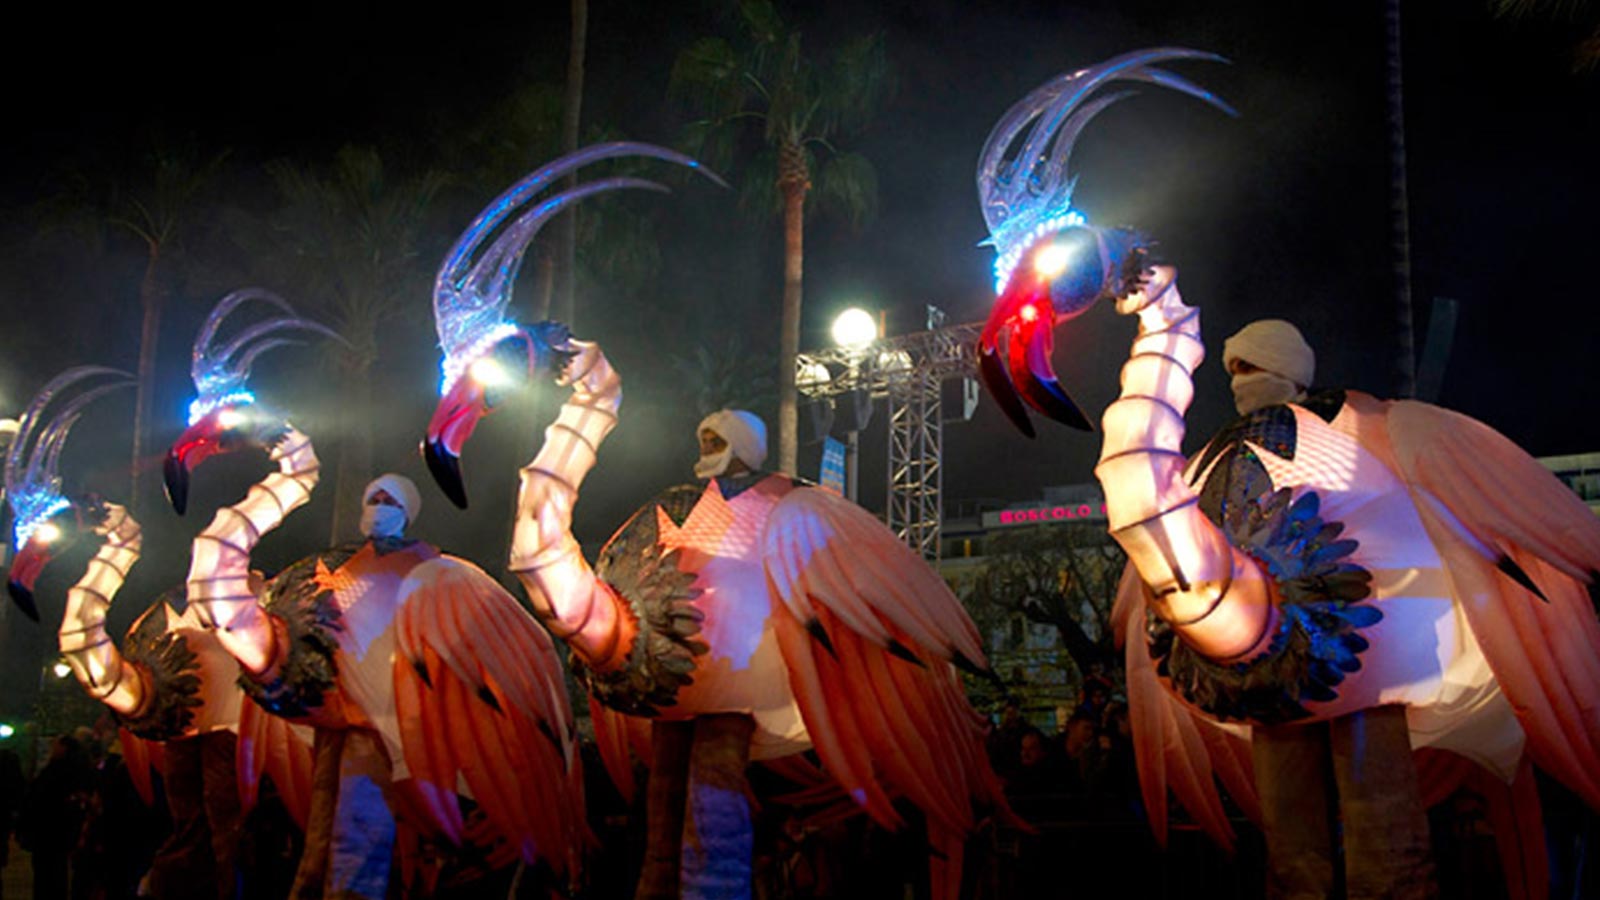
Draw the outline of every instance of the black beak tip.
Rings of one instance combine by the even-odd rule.
[[[429,439],[423,443],[423,455],[430,473],[447,498],[459,508],[464,510],[468,508],[468,501],[460,468],[459,458],[450,452],[439,442]]]
[[[8,591],[15,604],[32,620],[37,623],[40,619],[32,591],[19,582],[14,580],[8,582]]]
[[[1007,418],[1028,439],[1036,438],[1036,432],[1020,400],[1009,375],[997,354],[990,350],[982,349],[979,354],[981,378],[989,392]]]
[[[164,483],[167,497],[175,512],[181,516],[186,513],[188,485],[188,471],[181,458],[174,454],[169,454],[164,464]]]

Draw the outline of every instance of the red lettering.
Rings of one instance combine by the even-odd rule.
[[[1065,509],[1062,507],[1054,507],[1051,512],[1054,519],[1070,518],[1070,511]]]
[[[1013,513],[1010,511],[1001,511],[999,515],[999,522],[1002,524],[1011,524],[1013,517]]]
[[[1085,504],[1078,507],[1078,517],[1087,517],[1091,515],[1092,509],[1089,505]]]

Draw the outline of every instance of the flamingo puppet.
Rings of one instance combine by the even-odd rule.
[[[1114,81],[1136,81],[1174,88],[1226,109],[1219,99],[1154,63],[1215,57],[1189,50],[1162,48],[1132,53],[1051,79],[1012,108],[992,131],[978,168],[979,195],[1000,256],[1000,297],[981,339],[982,370],[988,389],[1020,429],[1031,435],[1027,407],[1073,426],[1088,424],[1066,401],[1050,366],[1052,330],[1102,298],[1138,321],[1138,333],[1121,375],[1121,394],[1102,416],[1103,447],[1096,473],[1105,491],[1110,532],[1131,558],[1113,619],[1124,646],[1140,777],[1153,826],[1164,839],[1168,788],[1219,841],[1232,840],[1212,776],[1264,822],[1273,890],[1326,892],[1340,862],[1323,784],[1335,785],[1343,827],[1343,871],[1349,896],[1429,896],[1432,876],[1419,794],[1437,799],[1467,781],[1489,796],[1513,895],[1542,896],[1547,875],[1530,761],[1600,808],[1600,631],[1587,592],[1600,570],[1600,522],[1570,491],[1511,442],[1478,421],[1417,401],[1381,401],[1354,391],[1326,392],[1252,412],[1223,430],[1194,458],[1181,454],[1193,374],[1204,355],[1198,312],[1181,302],[1174,267],[1152,263],[1150,243],[1132,230],[1092,228],[1072,208],[1068,159],[1082,126],[1125,93],[1099,91]]]
[[[234,896],[236,854],[242,817],[254,805],[262,772],[268,772],[291,814],[303,827],[307,808],[311,762],[309,741],[241,698],[237,667],[211,632],[201,627],[192,607],[179,611],[183,598],[161,597],[131,625],[120,651],[105,629],[110,607],[142,550],[142,529],[123,506],[97,498],[67,499],[57,470],[61,451],[74,424],[93,400],[132,383],[116,370],[86,366],[67,370],[43,387],[25,413],[6,465],[7,494],[15,512],[15,537],[21,549],[12,565],[8,587],[16,603],[33,619],[39,618],[33,592],[37,577],[68,547],[86,533],[103,540],[78,582],[69,590],[59,634],[59,650],[88,694],[106,705],[121,726],[121,743],[130,776],[145,802],[152,802],[151,768],[160,768],[174,831],[156,854],[147,882],[160,896]]]
[[[196,338],[193,373],[198,395],[191,408],[191,426],[171,449],[165,471],[170,498],[183,511],[191,469],[212,455],[252,447],[265,449],[276,467],[237,504],[223,508],[196,538],[188,585],[189,601],[239,664],[250,696],[274,714],[315,726],[314,794],[305,852],[293,896],[385,897],[400,826],[455,843],[491,844],[493,859],[518,859],[549,872],[553,890],[565,890],[578,879],[587,831],[573,724],[560,666],[549,637],[504,589],[473,565],[418,541],[380,537],[314,554],[265,581],[249,567],[256,542],[307,501],[318,480],[318,463],[309,438],[255,400],[247,386],[251,364],[262,352],[285,343],[286,330],[333,333],[296,315],[284,300],[260,290],[243,290],[221,300]],[[216,337],[224,318],[251,302],[271,309],[271,317],[242,328],[225,344]],[[404,852],[402,875],[409,891],[426,876]]]
[[[893,801],[905,797],[926,816],[936,896],[953,898],[959,889],[962,847],[984,808],[1009,813],[983,750],[982,720],[968,705],[955,667],[981,672],[986,664],[977,631],[940,576],[869,514],[836,495],[781,475],[755,472],[671,488],[641,507],[605,545],[592,569],[571,532],[571,511],[603,440],[617,423],[622,382],[597,345],[569,338],[560,326],[519,327],[506,319],[517,262],[542,221],[585,194],[616,187],[647,187],[630,179],[603,179],[536,201],[537,192],[580,165],[613,156],[644,155],[692,166],[694,161],[656,147],[623,144],[592,147],[551,163],[524,179],[489,206],[453,249],[438,277],[434,304],[446,381],[423,448],[445,494],[465,504],[458,457],[468,434],[490,408],[479,372],[484,360],[514,357],[533,374],[548,367],[572,390],[533,461],[522,470],[510,563],[544,625],[568,644],[577,678],[588,688],[603,753],[613,774],[624,771],[629,738],[650,722],[649,842],[637,897],[749,897],[752,836],[745,777],[747,761],[789,758],[811,747],[854,805],[891,830],[905,824]],[[474,261],[491,230],[502,235]]]

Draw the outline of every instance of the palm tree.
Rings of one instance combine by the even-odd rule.
[[[751,351],[741,333],[733,332],[721,336],[722,340],[696,344],[690,352],[675,354],[670,357],[677,384],[697,417],[724,408],[746,409],[760,414],[768,409],[776,398],[775,386],[768,366],[761,362],[761,355]]]
[[[579,141],[584,82],[588,11],[587,0],[571,0],[571,24],[568,62],[562,110],[562,155],[576,151]],[[556,223],[558,243],[554,279],[556,291],[558,315],[571,327],[576,327],[574,300],[579,209],[573,208]],[[566,179],[566,190],[576,187],[578,174],[574,173]]]
[[[851,38],[823,60],[804,53],[800,32],[786,25],[770,0],[739,0],[741,34],[737,44],[716,36],[700,38],[678,56],[671,75],[670,93],[683,99],[702,116],[689,127],[684,141],[687,150],[727,174],[746,125],[760,123],[762,151],[753,158],[743,181],[742,206],[759,215],[781,210],[785,248],[779,359],[779,470],[793,475],[797,453],[797,394],[795,380],[802,298],[804,224],[809,201],[820,200],[841,210],[857,225],[872,213],[877,194],[875,169],[862,155],[840,152],[832,141],[861,131],[891,94],[892,82],[881,35]]]
[[[1385,0],[1386,41],[1386,103],[1390,158],[1390,194],[1392,263],[1394,278],[1397,346],[1395,396],[1402,398],[1416,397],[1416,368],[1413,305],[1411,287],[1411,261],[1403,88],[1403,45],[1401,31],[1401,0]]]
[[[289,282],[285,287],[303,312],[337,330],[349,345],[325,344],[340,393],[340,414],[346,418],[336,448],[332,541],[352,537],[360,512],[359,487],[372,477],[372,369],[379,357],[379,338],[399,319],[417,317],[423,310],[433,259],[422,247],[428,210],[447,178],[432,170],[396,179],[378,152],[372,148],[348,146],[338,151],[331,165],[316,167],[283,160],[267,165],[281,204],[267,222],[245,228],[240,237],[271,283]]]
[[[1590,31],[1572,50],[1572,71],[1577,75],[1600,67],[1600,5],[1588,0],[1491,0],[1490,5],[1494,15],[1515,20],[1540,19],[1562,21]]]
[[[100,253],[108,249],[110,232],[132,236],[143,250],[144,262],[139,288],[141,319],[134,419],[131,446],[131,481],[128,496],[130,510],[138,516],[151,483],[142,478],[146,467],[143,463],[153,412],[161,318],[176,289],[184,238],[195,232],[206,208],[203,201],[229,154],[226,150],[205,158],[194,146],[157,141],[149,150],[144,171],[128,183],[107,185],[78,171],[67,175],[62,187],[44,205],[43,216],[47,227],[65,227]]]

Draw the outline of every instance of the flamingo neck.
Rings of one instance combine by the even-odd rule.
[[[524,585],[536,615],[555,636],[564,640],[585,663],[600,672],[615,669],[626,658],[638,629],[632,615],[611,589],[596,577],[571,532],[571,516],[582,482],[596,462],[599,446],[616,424],[621,401],[621,381],[597,346],[574,341],[582,349],[573,361],[572,393],[546,431],[544,442],[535,458],[522,471],[509,567]]]
[[[269,617],[260,607],[250,581],[250,554],[263,535],[278,527],[289,514],[307,502],[319,479],[318,461],[309,438],[290,425],[269,454],[279,468],[249,489],[243,501],[219,510],[208,527],[195,537],[187,586],[189,602],[196,605],[199,619],[216,633],[220,643],[253,676],[266,672],[280,652]]]
[[[125,661],[107,633],[105,623],[111,602],[140,556],[142,545],[142,529],[122,506],[107,503],[107,520],[95,530],[104,537],[104,542],[89,563],[84,575],[68,592],[65,612],[58,635],[58,647],[74,674],[89,694],[120,714],[131,717],[141,712],[147,704],[149,692],[138,670]]]
[[[1204,357],[1198,311],[1185,305],[1176,286],[1176,271],[1159,265],[1145,288],[1118,302],[1118,312],[1137,315],[1140,329],[1121,373],[1121,392],[1103,416],[1104,443],[1096,473],[1105,493],[1110,530],[1154,596],[1153,607],[1194,650],[1218,662],[1250,658],[1264,649],[1278,617],[1269,582],[1251,558],[1231,546],[1222,532],[1200,510],[1197,494],[1183,478],[1186,462],[1180,448],[1187,429],[1183,418],[1193,398],[1193,373]]]

